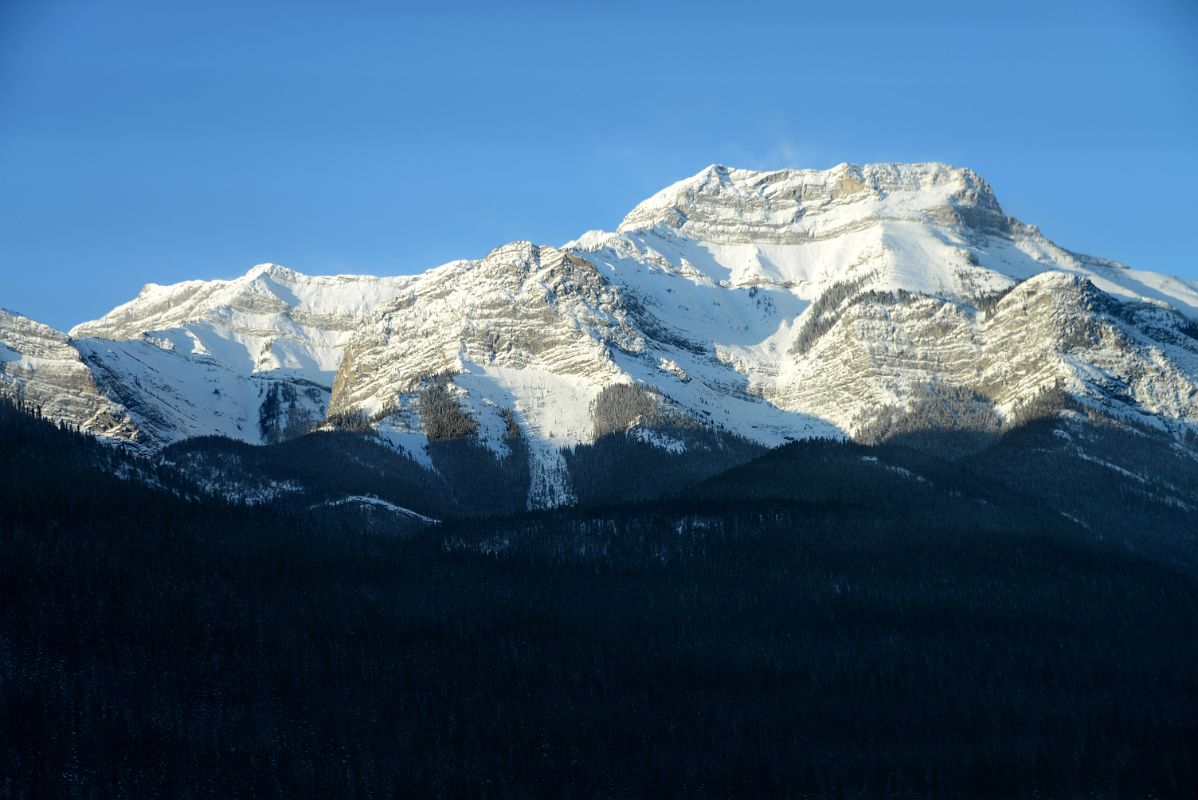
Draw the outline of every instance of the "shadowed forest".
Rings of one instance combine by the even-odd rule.
[[[1000,443],[1016,455],[946,468],[903,450],[820,443],[782,448],[673,496],[644,503],[485,519],[454,518],[404,535],[365,531],[350,518],[192,499],[116,477],[123,455],[0,403],[0,798],[479,797],[1198,797],[1198,580],[1179,554],[1193,550],[1179,518],[1168,523],[1173,549],[1135,546],[1154,537],[1150,525],[1123,538],[1095,534],[1001,481],[1002,463],[1018,474],[1019,441]],[[900,470],[915,467],[954,488],[912,488]]]

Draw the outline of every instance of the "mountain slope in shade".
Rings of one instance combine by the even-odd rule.
[[[61,413],[93,430],[153,449],[194,436],[216,434],[254,443],[284,440],[320,424],[376,430],[391,445],[431,469],[430,443],[464,436],[504,460],[517,440],[528,460],[530,506],[559,505],[576,499],[565,449],[585,447],[606,433],[624,432],[666,452],[683,453],[734,438],[766,447],[817,436],[877,437],[928,416],[928,397],[945,406],[931,416],[996,432],[1012,425],[1047,393],[1061,393],[1088,408],[1183,438],[1198,422],[1198,285],[1059,249],[1035,228],[1005,216],[989,186],[973,171],[937,164],[882,164],[802,171],[754,172],[713,166],[639,204],[613,232],[592,231],[559,248],[512,242],[478,260],[454,262],[414,277],[311,277],[266,264],[235,280],[146,287],[137,299],[53,341],[91,374],[91,383],[45,368],[36,379],[77,397]],[[117,426],[86,415],[88,391],[105,401]],[[6,369],[4,381],[36,384],[29,374]]]

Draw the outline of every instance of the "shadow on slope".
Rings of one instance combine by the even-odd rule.
[[[512,513],[524,509],[528,486],[528,459],[522,441],[509,442],[510,454],[503,459],[471,438],[444,439],[428,443],[428,452],[432,469],[383,443],[371,433],[363,431],[321,431],[272,445],[252,445],[221,437],[196,438],[173,445],[163,452],[161,462],[171,473],[177,486],[192,487],[230,499],[298,508],[333,502],[348,496],[373,496],[430,517],[469,516]]]
[[[968,523],[999,532],[1033,525],[1046,529],[1071,528],[1089,538],[1110,539],[1140,553],[1198,571],[1198,451],[1161,432],[1098,416],[1070,412],[1027,422],[979,450],[976,430],[939,430],[914,433],[916,447],[907,446],[905,434],[877,446],[819,440],[791,443],[714,477],[679,495],[680,502],[694,501],[739,507],[757,504],[825,504],[934,521]]]
[[[593,443],[576,446],[563,451],[579,505],[586,507],[639,503],[666,497],[760,455],[765,450],[762,446],[729,433],[698,426],[666,426],[662,425],[614,432],[598,437]]]
[[[994,447],[955,462],[963,474],[1049,506],[1083,525],[1091,536],[1110,539],[1132,550],[1198,571],[1198,441],[1181,442],[1164,432],[1098,416],[1072,413],[1059,417],[1035,420],[1005,435]]]

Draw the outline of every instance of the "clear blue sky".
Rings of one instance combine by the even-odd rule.
[[[0,0],[0,304],[64,329],[136,295],[142,283],[233,276],[264,260],[310,272],[409,273],[460,257],[476,257],[513,238],[558,244],[592,227],[612,228],[639,199],[714,162],[752,168],[827,167],[843,161],[938,160],[974,167],[991,182],[1007,212],[1035,224],[1064,246],[1195,279],[1195,213],[1198,209],[1198,4],[1190,0],[1128,0],[1124,2],[760,3],[596,4],[545,3],[423,4],[443,11],[407,12],[361,3],[81,2]]]

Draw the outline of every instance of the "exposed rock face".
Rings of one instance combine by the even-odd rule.
[[[149,446],[207,433],[257,442],[287,438],[321,420],[374,427],[395,447],[430,465],[422,404],[467,415],[436,431],[461,431],[502,457],[517,433],[530,458],[532,506],[569,502],[573,496],[561,448],[588,442],[611,423],[595,419],[597,397],[616,383],[648,387],[668,418],[773,446],[794,437],[858,435],[887,413],[938,397],[970,397],[987,406],[978,419],[1002,420],[1050,386],[1080,402],[1182,435],[1198,426],[1198,284],[1067,252],[1003,212],[988,185],[972,171],[939,164],[884,164],[801,171],[752,172],[715,166],[659,192],[633,210],[614,232],[591,232],[558,249],[519,242],[500,247],[479,261],[461,261],[406,278],[309,277],[275,266],[258,267],[236,280],[147,287],[139,298],[65,337],[47,330],[41,336],[71,368],[21,372],[6,366],[6,381],[60,387],[73,397],[62,412],[105,435],[138,439]],[[98,420],[99,397],[119,424]],[[22,352],[6,329],[7,352]]]
[[[869,422],[876,408],[907,401],[917,386],[941,383],[968,388],[991,400],[1004,414],[1045,387],[1057,385],[1085,400],[1121,414],[1150,415],[1156,423],[1178,430],[1198,422],[1198,345],[1193,324],[1177,312],[1151,304],[1119,303],[1095,288],[1087,277],[1048,271],[1018,284],[988,312],[951,300],[893,293],[859,294],[845,302],[838,319],[768,397],[779,406],[800,409],[817,409],[853,433]]]
[[[334,385],[331,413],[359,407],[372,415],[385,410],[396,395],[412,391],[433,376],[488,368],[554,375],[574,375],[597,384],[616,379],[620,374],[607,350],[608,345],[632,352],[644,350],[643,336],[630,321],[619,296],[589,261],[560,250],[519,242],[499,248],[480,261],[454,263],[428,273],[410,286],[406,293],[366,324],[350,342]],[[552,420],[540,420],[551,427]]]
[[[590,262],[560,250],[520,242],[501,247],[479,261],[454,263],[426,274],[358,333],[348,346],[333,388],[330,412],[334,417],[357,409],[401,436],[415,433],[417,450],[428,429],[419,416],[416,395],[435,376],[451,375],[468,410],[479,421],[478,436],[500,454],[507,452],[508,417],[517,420],[533,450],[531,491],[537,505],[558,505],[572,500],[559,448],[580,441],[578,431],[590,427],[589,405],[601,387],[626,378],[613,359],[612,348],[634,353],[645,350],[644,338],[632,322],[617,293]]]
[[[9,311],[0,310],[0,391],[19,396],[26,403],[39,409],[43,416],[53,421],[63,421],[111,438],[126,439],[133,437],[136,431],[123,407],[109,399],[98,387],[92,373],[66,335],[51,328]]]

